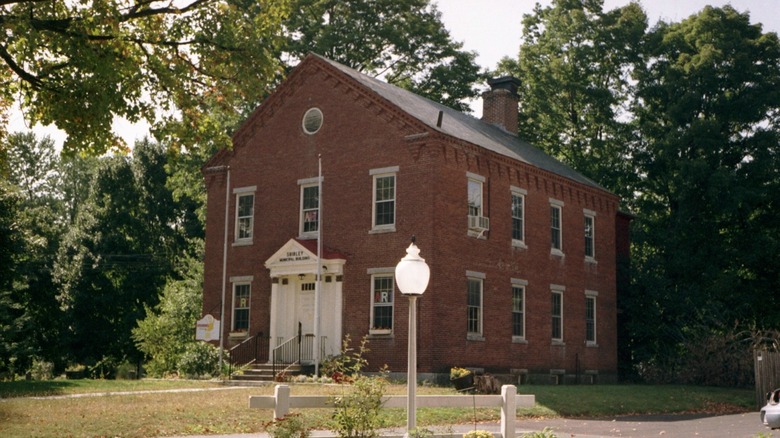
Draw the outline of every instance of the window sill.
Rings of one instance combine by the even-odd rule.
[[[564,341],[560,340],[552,340],[551,345],[554,346],[564,346],[566,345]]]
[[[585,259],[585,263],[594,264],[598,264],[597,260],[595,258],[588,256],[586,256]]]
[[[551,255],[554,256],[563,257],[566,255],[560,249],[552,248],[550,252]]]
[[[528,249],[527,245],[522,241],[513,239],[512,242],[512,246],[513,248],[524,249]]]
[[[230,340],[231,339],[244,339],[248,338],[249,332],[247,331],[241,331],[239,332],[230,332],[228,336]]]
[[[593,348],[598,348],[598,343],[596,342],[586,342],[586,347]]]
[[[318,233],[301,233],[303,234],[299,234],[299,235],[297,238],[301,240],[308,240],[317,239],[318,237]]]
[[[485,341],[485,337],[480,334],[476,333],[468,333],[467,336],[467,340],[472,341]]]
[[[483,230],[479,231],[471,229],[469,229],[466,236],[476,238],[482,240],[487,240],[487,238],[486,234],[487,230]]]
[[[391,227],[388,226],[384,227],[375,227],[368,231],[368,234],[378,234],[391,233],[396,232],[396,229],[394,225]]]
[[[374,335],[378,336],[383,337],[390,335],[392,335],[392,330],[390,329],[370,329],[369,331],[369,335],[374,336]]]
[[[251,239],[247,239],[243,240],[237,240],[232,243],[233,248],[234,247],[243,246],[248,246],[253,245],[253,240]]]
[[[523,337],[517,336],[513,336],[512,339],[512,343],[519,344],[528,344],[528,340]]]

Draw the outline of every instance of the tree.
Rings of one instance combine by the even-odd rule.
[[[25,248],[14,261],[13,296],[22,310],[23,330],[24,335],[17,353],[18,366],[24,369],[31,364],[32,356],[52,362],[58,362],[62,354],[60,339],[62,324],[52,274],[53,266],[58,247],[67,224],[63,219],[65,200],[59,170],[60,160],[52,140],[47,137],[39,140],[33,133],[14,133],[7,137],[9,173],[9,182],[14,185],[20,197],[19,208],[15,217],[18,228],[18,236]]]
[[[441,15],[435,5],[426,0],[369,0],[345,2],[338,0],[293,0],[292,9],[299,12],[289,16],[285,23],[287,38],[280,55],[288,65],[298,63],[308,52],[314,52],[370,75],[383,77],[387,82],[398,85],[462,111],[469,111],[464,99],[476,97],[478,92],[472,85],[482,78],[473,52],[462,51],[462,44],[454,42],[441,21]]]
[[[216,121],[233,118],[243,109],[257,104],[270,80],[279,70],[273,55],[279,40],[281,20],[288,12],[286,0],[192,0],[177,2],[94,0],[79,2],[47,0],[2,0],[0,5],[0,59],[6,68],[0,69],[0,111],[17,96],[28,121],[54,124],[68,134],[64,147],[65,153],[84,152],[99,156],[110,148],[125,150],[127,145],[110,130],[114,117],[119,116],[134,122],[144,120],[151,124],[158,138],[176,136],[174,144],[191,146],[208,136],[224,146],[230,145],[225,128]]]
[[[156,306],[146,306],[146,317],[138,322],[137,326],[132,330],[134,340],[139,350],[143,352],[148,360],[145,368],[151,375],[160,376],[177,372],[182,355],[186,352],[189,345],[195,342],[194,335],[196,321],[200,319],[202,304],[203,267],[202,259],[203,253],[203,240],[193,244],[198,250],[196,254],[186,254],[178,259],[177,276],[169,277]]]
[[[661,23],[646,36],[643,64],[636,70],[637,96],[634,108],[641,137],[634,152],[640,177],[636,202],[638,214],[634,233],[635,283],[629,307],[636,358],[646,363],[665,364],[671,373],[692,365],[684,363],[686,346],[703,343],[708,336],[722,336],[726,330],[777,328],[780,324],[776,309],[780,306],[777,294],[767,292],[780,282],[780,226],[772,209],[779,204],[780,174],[780,43],[775,33],[763,33],[760,25],[750,25],[749,17],[728,6],[721,8],[708,7],[678,24]]]
[[[645,32],[647,17],[635,2],[605,13],[602,0],[554,0],[550,6],[535,5],[534,13],[525,15],[523,21],[523,39],[517,59],[504,58],[499,65],[498,72],[512,75],[522,80],[519,92],[520,102],[519,135],[554,156],[560,159],[625,199],[630,198],[635,172],[631,165],[629,145],[632,137],[627,110],[632,94],[630,75],[633,66],[639,59],[640,42]]]
[[[59,298],[71,324],[71,341],[69,347],[77,361],[95,363],[105,358],[137,360],[139,355],[131,338],[131,330],[144,315],[146,306],[155,306],[159,293],[168,276],[172,276],[175,257],[186,245],[181,224],[183,215],[166,187],[167,175],[165,171],[167,155],[164,147],[147,141],[135,144],[133,158],[114,157],[102,158],[87,201],[79,208],[76,220],[66,236],[60,248],[56,270],[60,288]]]

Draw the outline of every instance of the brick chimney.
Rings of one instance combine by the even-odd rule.
[[[498,126],[512,134],[517,135],[518,129],[518,105],[519,101],[517,93],[518,88],[521,83],[519,79],[511,76],[506,76],[487,80],[492,90],[482,93],[483,105],[483,110],[482,121]]]

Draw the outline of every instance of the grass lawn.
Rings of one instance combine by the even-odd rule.
[[[273,386],[246,388],[228,388],[214,382],[174,380],[144,380],[139,381],[83,380],[59,380],[48,382],[0,382],[0,437],[93,437],[97,436],[146,437],[197,434],[246,433],[262,431],[264,423],[272,418],[271,410],[252,410],[247,407],[249,395],[273,395]],[[754,394],[753,390],[682,386],[616,385],[568,386],[525,385],[519,387],[518,393],[536,395],[537,404],[534,408],[518,410],[518,416],[524,417],[605,417],[644,413],[686,413],[695,412],[728,413],[754,410]],[[421,427],[473,422],[475,417],[472,409],[418,408],[417,422]],[[337,385],[293,385],[292,395],[339,395],[346,389]],[[328,426],[330,411],[323,409],[308,409],[299,411],[309,422],[323,428]],[[386,425],[396,427],[405,425],[406,415],[404,409],[386,409],[385,416]],[[477,421],[499,421],[498,409],[477,409]],[[420,386],[417,394],[454,394],[451,388],[425,387]],[[405,385],[392,384],[388,389],[388,394],[405,394]],[[139,392],[178,389],[190,390],[195,388],[214,389],[200,392]],[[77,395],[73,397],[35,398],[30,396],[60,396]],[[110,395],[110,393],[140,391],[136,394]],[[98,396],[84,396],[90,392]]]

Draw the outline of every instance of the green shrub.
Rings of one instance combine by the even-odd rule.
[[[273,438],[307,438],[311,436],[311,432],[304,420],[299,414],[289,414],[284,417],[265,424],[265,431]]]
[[[49,380],[53,379],[54,364],[50,362],[35,359],[32,363],[31,367],[29,371],[32,379],[37,380]]]
[[[187,345],[183,354],[179,357],[179,361],[177,367],[179,374],[188,378],[211,377],[219,375],[219,348],[209,343],[203,342],[195,342]]]
[[[473,430],[468,432],[463,435],[463,438],[492,438],[494,437],[493,433],[485,430]]]
[[[334,428],[339,437],[366,438],[378,437],[378,429],[384,425],[379,413],[383,404],[382,400],[388,381],[382,376],[359,376],[352,381],[351,391],[344,395],[334,398],[335,409],[333,417],[336,424]]]
[[[522,436],[524,438],[558,438],[548,426],[541,431],[527,433]]]

